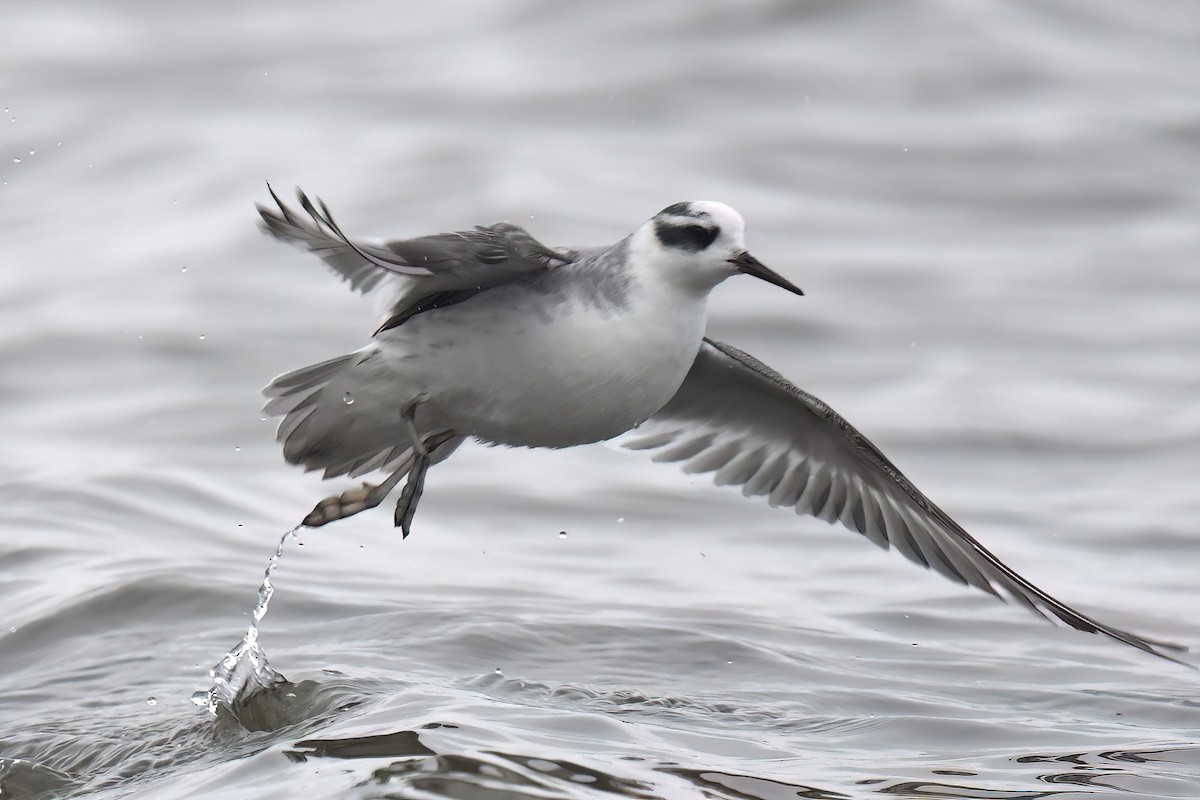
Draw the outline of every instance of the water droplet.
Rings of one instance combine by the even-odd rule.
[[[30,157],[31,156],[35,155],[36,151],[34,150],[30,150],[29,153]]]
[[[558,538],[563,539],[567,538],[567,532],[565,531],[560,531],[558,535]]]
[[[61,146],[62,144],[62,142],[60,141],[56,143],[56,146]]]
[[[495,668],[494,673],[494,674],[498,675],[502,675],[503,674],[501,669],[499,666]]]
[[[235,446],[234,449],[235,452],[241,452],[241,449],[243,449],[239,446]]]
[[[206,339],[206,335],[204,334],[200,334],[199,336],[199,340],[203,341]]]
[[[16,626],[13,626],[9,628],[9,632],[12,633],[16,633],[18,629]]]
[[[626,520],[625,519],[624,517],[620,517],[616,519],[617,523],[622,523]]]
[[[187,266],[184,266],[180,268],[182,273],[187,273],[188,269],[188,267]]]
[[[346,392],[343,397],[343,402],[347,405],[351,405],[355,402],[355,398],[353,396],[350,392]]]
[[[157,701],[155,697],[152,696],[147,699],[147,704],[153,706],[157,704]]]
[[[21,163],[21,159],[18,157],[14,157],[12,162],[17,164]]]
[[[191,702],[195,705],[202,707],[209,707],[212,696],[210,691],[201,690],[193,693],[190,697]]]

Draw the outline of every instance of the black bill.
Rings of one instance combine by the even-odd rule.
[[[743,251],[728,261],[738,270],[745,274],[761,279],[803,297],[803,291],[780,275],[764,265],[746,251]]]

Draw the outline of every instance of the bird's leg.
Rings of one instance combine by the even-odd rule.
[[[409,535],[417,503],[423,491],[425,476],[431,461],[429,452],[415,426],[416,402],[405,407],[402,412],[402,418],[405,424],[413,451],[413,464],[406,482],[396,506],[394,520],[396,527],[401,527],[403,539]]]
[[[408,471],[407,460],[383,482],[377,486],[364,482],[362,486],[346,490],[342,494],[328,497],[319,502],[305,518],[301,524],[308,527],[319,527],[328,523],[354,515],[362,511],[379,505],[394,488]]]

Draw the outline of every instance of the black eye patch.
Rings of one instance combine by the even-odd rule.
[[[689,252],[698,252],[706,249],[719,235],[719,229],[715,227],[708,227],[697,224],[675,224],[659,219],[655,224],[655,232],[660,242],[666,247],[679,249]]]

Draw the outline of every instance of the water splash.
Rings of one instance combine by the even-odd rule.
[[[210,689],[198,691],[191,696],[192,702],[216,715],[220,706],[236,713],[237,707],[260,692],[274,688],[287,682],[285,677],[270,666],[265,652],[258,641],[258,625],[266,614],[274,591],[272,576],[277,567],[288,539],[297,539],[300,525],[283,534],[264,572],[264,578],[258,592],[258,601],[246,634],[209,672],[214,684]]]

